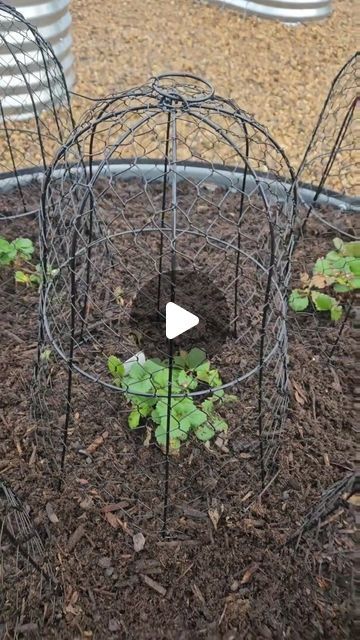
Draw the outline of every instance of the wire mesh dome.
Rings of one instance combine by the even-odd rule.
[[[359,228],[358,215],[360,210],[359,187],[359,134],[360,56],[358,51],[342,68],[335,77],[306,151],[298,173],[299,180],[302,184],[306,202],[303,214],[305,221],[311,214],[335,232],[344,234],[349,240],[359,236]]]
[[[47,396],[47,425],[63,472],[67,460],[67,482],[71,482],[71,468],[77,466],[101,445],[101,463],[86,467],[106,495],[127,497],[132,510],[127,515],[135,528],[159,521],[164,534],[182,531],[181,512],[185,504],[221,500],[231,505],[232,496],[241,491],[254,494],[272,480],[287,407],[287,375],[286,302],[294,209],[294,180],[286,157],[264,128],[230,101],[217,97],[208,83],[194,76],[170,74],[157,77],[146,85],[101,102],[87,114],[58,154],[45,179],[42,209],[42,254],[44,274],[42,317],[46,339],[65,367],[60,366]],[[184,309],[197,317],[199,323],[176,337],[178,316]]]
[[[2,151],[0,161],[0,219],[11,219],[38,212],[38,193],[28,185],[35,179],[41,177],[55,150],[66,138],[74,125],[71,113],[68,90],[62,68],[50,44],[45,41],[36,28],[32,25],[14,8],[0,2],[0,135]]]

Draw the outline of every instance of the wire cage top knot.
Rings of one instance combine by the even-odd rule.
[[[210,84],[205,80],[196,76],[179,73],[174,73],[170,74],[162,74],[154,78],[153,85],[153,90],[168,100],[169,105],[174,101],[182,101],[189,104],[194,104],[206,101],[214,96],[214,90]]]
[[[151,80],[148,84],[99,102],[84,118],[57,155],[46,176],[43,191],[42,220],[42,255],[44,266],[43,323],[49,342],[68,368],[70,380],[75,372],[106,389],[118,392],[135,407],[132,420],[141,426],[143,417],[158,423],[156,443],[168,450],[172,443],[184,440],[181,430],[171,433],[183,409],[192,413],[201,401],[203,415],[227,390],[240,395],[252,414],[247,426],[266,435],[268,448],[262,464],[264,479],[270,468],[271,451],[276,447],[286,411],[286,302],[294,209],[294,184],[292,171],[284,153],[264,128],[230,101],[217,97],[210,85],[193,75],[167,74]],[[171,340],[165,339],[166,306],[170,301],[198,316],[199,325]],[[195,430],[199,440],[206,438],[187,417],[186,428]],[[67,400],[68,420],[73,400]],[[166,413],[170,402],[175,413]]]
[[[50,43],[46,42],[35,27],[30,23],[14,8],[0,2],[0,132],[2,151],[0,163],[0,218],[10,219],[36,212],[38,207],[34,205],[34,195],[28,185],[33,179],[41,177],[56,149],[66,138],[74,125],[70,107],[68,90],[63,69]],[[71,56],[66,59],[71,68],[67,70],[70,83],[74,80],[71,70],[72,60]]]
[[[356,217],[360,210],[359,187],[359,139],[358,130],[359,126],[360,74],[360,55],[357,51],[339,71],[333,81],[298,172],[298,179],[305,194],[311,190],[311,197],[307,197],[302,216],[306,220],[311,214],[336,232],[353,239],[359,236],[359,227]]]

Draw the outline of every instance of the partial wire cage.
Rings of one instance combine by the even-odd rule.
[[[349,270],[342,250],[335,254],[337,243],[359,240],[359,147],[357,131],[359,120],[360,57],[357,52],[344,66],[335,77],[297,174],[299,190],[298,225],[292,264],[293,279],[292,288],[296,291],[300,290],[306,295],[307,282],[317,291],[331,297],[340,307],[338,320],[333,320],[329,312],[321,313],[311,299],[304,311],[295,314],[291,330],[296,330],[306,345],[328,359],[334,357],[343,332],[348,332],[350,328],[349,318],[357,289],[355,275]],[[328,256],[337,258],[336,268],[326,267]],[[342,289],[336,279],[344,278],[345,285]],[[316,284],[316,272],[321,278]],[[331,276],[335,278],[333,287]]]
[[[360,55],[357,51],[342,68],[334,79],[298,172],[298,178],[305,191],[312,190],[312,197],[307,197],[302,214],[303,224],[311,216],[315,217],[333,233],[343,235],[344,239],[353,240],[359,237],[359,217],[360,209],[359,188],[359,179],[360,170],[359,157],[360,152],[359,143],[360,65]]]
[[[29,625],[28,616],[31,612],[31,606],[39,606],[46,594],[46,605],[44,601],[44,614],[47,618],[51,613],[49,605],[52,599],[49,595],[54,594],[55,581],[51,567],[47,560],[43,543],[24,505],[13,490],[5,480],[0,480],[0,578],[1,588],[0,593],[1,613],[1,629],[5,637],[15,637],[10,633],[15,630],[15,635],[25,632],[39,632],[36,619]],[[26,608],[23,606],[26,600]]]
[[[36,28],[32,25],[14,8],[0,1],[0,138],[2,151],[0,161],[0,220],[9,220],[38,213],[38,188],[30,186],[35,178],[40,179],[57,147],[66,139],[74,124],[71,112],[68,90],[62,68],[50,44],[45,41]]]
[[[286,417],[287,397],[286,304],[294,211],[294,176],[284,153],[261,125],[229,101],[216,96],[210,84],[194,76],[167,73],[127,93],[98,103],[84,118],[57,155],[44,184],[42,210],[42,258],[43,266],[41,367],[49,368],[49,346],[59,359],[59,366],[52,365],[51,387],[45,395],[46,422],[61,482],[70,482],[80,467],[106,499],[125,500],[124,518],[132,528],[170,535],[186,535],[183,511],[225,502],[230,513],[233,496],[243,491],[246,501],[264,489],[276,475],[276,458]],[[199,316],[198,326],[170,340],[165,337],[167,303],[178,305]]]

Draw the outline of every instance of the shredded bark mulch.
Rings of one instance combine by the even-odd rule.
[[[176,534],[168,541],[156,534],[156,485],[163,477],[163,456],[154,446],[144,446],[145,432],[132,434],[126,424],[128,409],[113,395],[96,385],[75,382],[74,407],[65,481],[60,492],[57,487],[59,455],[58,438],[65,416],[50,409],[64,401],[66,370],[50,356],[47,367],[49,387],[46,397],[50,418],[32,415],[33,372],[38,336],[38,293],[14,284],[10,273],[0,275],[1,321],[0,478],[13,489],[35,528],[45,550],[37,559],[51,569],[51,581],[19,556],[15,562],[12,542],[1,536],[2,568],[0,629],[3,637],[83,639],[131,638],[145,640],[243,640],[274,639],[305,640],[350,638],[350,561],[352,521],[345,488],[316,524],[298,539],[295,534],[326,491],[351,472],[351,449],[353,414],[350,399],[353,340],[350,324],[346,326],[330,364],[323,353],[336,340],[336,327],[313,316],[289,317],[289,356],[291,395],[287,426],[283,435],[273,484],[254,502],[253,478],[257,451],[229,444],[231,454],[219,450],[205,453],[195,448],[190,475],[188,450],[172,463],[179,468],[173,478],[183,479],[181,500],[173,501]],[[301,272],[330,247],[332,234],[314,221],[308,225],[306,239],[299,244],[294,258],[293,281],[296,285]],[[24,219],[6,229],[6,236],[21,235],[37,239],[37,221]],[[246,420],[246,403],[235,411]],[[230,424],[236,424],[238,415],[228,415]],[[189,486],[188,500],[183,487]],[[196,467],[198,455],[202,466]]]

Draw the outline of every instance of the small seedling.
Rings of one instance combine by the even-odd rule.
[[[178,453],[182,442],[186,441],[192,433],[202,442],[208,442],[218,433],[228,431],[228,425],[217,410],[222,403],[236,401],[237,397],[226,394],[221,389],[212,393],[204,400],[196,405],[194,397],[186,395],[182,397],[170,397],[170,411],[168,395],[170,372],[168,363],[156,358],[146,360],[142,364],[135,362],[126,373],[124,364],[115,355],[108,357],[108,368],[116,386],[127,389],[125,395],[131,406],[131,411],[128,417],[128,424],[131,429],[135,429],[143,422],[149,420],[155,425],[155,438],[162,450],[166,451],[168,423],[169,417],[169,449],[172,454]],[[205,389],[217,388],[222,385],[222,379],[217,369],[212,367],[203,350],[194,348],[187,352],[182,352],[174,357],[171,384],[171,394],[188,394],[201,386]],[[137,394],[152,394],[147,397]]]
[[[14,264],[18,261],[30,260],[34,251],[34,247],[32,241],[26,238],[17,238],[11,242],[0,236],[0,266],[8,266]]]
[[[14,267],[15,271],[15,280],[16,282],[28,285],[33,284],[39,284],[40,280],[40,270],[30,262],[34,252],[34,247],[33,242],[29,239],[20,237],[10,242],[4,238],[0,236],[0,266],[7,267]],[[16,267],[22,267],[21,271]]]
[[[31,260],[35,249],[33,243],[30,239],[20,237],[10,242],[4,238],[0,236],[0,267],[12,267],[15,269],[14,273],[15,281],[20,284],[39,286],[42,280],[42,270],[40,264],[34,265]],[[55,276],[58,270],[49,268],[47,276],[51,277]]]
[[[340,320],[343,314],[343,308],[340,302],[344,296],[360,288],[360,241],[344,242],[336,237],[333,241],[335,249],[327,253],[325,257],[317,259],[313,268],[312,277],[305,273],[301,277],[301,287],[293,290],[289,298],[289,306],[296,312],[304,311],[311,306],[317,311],[330,313],[331,320],[336,321]],[[338,295],[329,295],[333,293]]]

